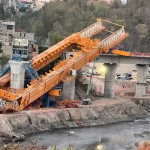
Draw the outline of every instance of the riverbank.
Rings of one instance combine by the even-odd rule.
[[[44,109],[28,111],[24,111],[12,114],[1,114],[0,117],[0,122],[1,122],[0,126],[1,130],[0,129],[0,134],[2,141],[0,142],[2,142],[7,139],[8,140],[18,140],[22,139],[29,134],[38,133],[45,131],[51,131],[55,129],[65,129],[72,128],[97,126],[120,122],[130,121],[141,118],[149,117],[149,113],[138,105],[133,102],[129,100],[110,100],[100,99],[102,100],[94,101],[92,105],[86,106],[78,106],[81,108],[76,108],[54,109]]]

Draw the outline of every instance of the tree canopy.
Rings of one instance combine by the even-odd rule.
[[[114,0],[114,3],[108,4],[105,2],[94,1],[93,3],[89,3],[88,4],[89,0],[56,0],[46,4],[41,10],[34,12],[26,12],[26,15],[20,16],[16,15],[14,19],[16,22],[17,28],[25,30],[29,32],[35,32],[37,37],[40,37],[40,39],[49,39],[51,46],[74,32],[80,31],[81,30],[96,21],[96,18],[101,18],[110,20],[119,24],[125,25],[126,29],[130,35],[125,42],[126,46],[133,51],[149,52],[150,42],[150,9],[149,11],[150,5],[149,0],[128,0],[127,5],[122,5],[121,0]]]

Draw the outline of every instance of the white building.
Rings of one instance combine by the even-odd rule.
[[[35,33],[29,33],[20,31],[16,31],[15,34],[15,38],[26,39],[28,39],[30,41],[34,41],[35,37],[34,39]]]
[[[14,35],[15,33],[15,22],[8,21],[6,22],[0,21],[0,32],[2,32],[6,34],[9,34]]]
[[[20,41],[20,44],[18,48],[16,50],[16,46],[18,46],[18,42],[17,45],[14,43],[16,45],[13,45],[13,54],[18,53],[16,54],[21,54],[23,58],[31,58],[37,55],[38,55],[38,47],[34,40],[35,38],[35,33],[30,33],[18,31],[16,31],[15,34],[15,38],[17,38],[16,40],[17,42]],[[23,47],[27,45],[23,45],[26,43],[24,43],[25,41],[29,44],[28,45],[27,47]],[[20,46],[20,50],[19,52],[19,48]]]
[[[8,3],[8,7],[14,7],[16,10],[16,0],[8,0],[7,5]]]
[[[29,43],[27,39],[14,39],[13,46],[13,54],[19,54],[23,57],[21,58],[27,58],[28,56],[28,47]]]
[[[35,0],[33,1],[34,9],[37,10],[41,9],[44,5],[44,4],[52,1],[56,1],[54,0]]]
[[[34,38],[35,34],[33,33],[28,33],[19,31],[15,31],[15,22],[6,22],[0,21],[0,42],[2,43],[2,47],[0,51],[0,57],[3,54],[7,55],[11,57],[13,53],[14,54],[21,54],[22,58],[29,58],[29,59],[37,55],[38,55],[38,47],[34,40],[35,36]]]
[[[2,48],[0,52],[0,56],[3,54],[11,56],[12,55],[13,39],[15,32],[15,22],[6,22],[0,21],[0,41],[2,44]]]

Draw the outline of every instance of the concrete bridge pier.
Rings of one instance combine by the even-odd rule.
[[[11,70],[11,88],[18,89],[24,88],[24,82],[25,74],[25,70],[27,66],[29,63],[30,62],[25,61],[17,62],[19,61],[10,60],[9,62]]]
[[[64,81],[63,86],[63,91],[62,96],[63,100],[74,100],[75,96],[75,79],[74,79],[68,83],[65,83]],[[74,52],[67,52],[64,54],[66,59],[67,59],[74,55],[76,53]]]
[[[75,96],[75,79],[74,79],[68,83],[63,83],[63,100],[74,100]]]
[[[148,65],[142,65],[138,64],[137,66],[136,64],[137,72],[137,82],[136,89],[136,93],[135,97],[141,97],[145,95],[146,91],[147,82],[146,79],[147,75]]]
[[[114,98],[114,88],[115,78],[116,70],[118,66],[118,64],[116,63],[112,64],[108,63],[105,63],[104,65],[106,68],[105,80],[104,91],[104,97],[107,98]]]

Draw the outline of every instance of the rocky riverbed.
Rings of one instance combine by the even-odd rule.
[[[51,145],[57,144],[58,149],[59,148],[63,148],[69,145],[75,145],[75,146],[78,150],[83,148],[87,148],[84,150],[98,150],[100,149],[96,149],[97,146],[97,148],[101,145],[103,146],[103,150],[136,150],[136,148],[135,144],[141,141],[150,139],[150,118],[145,118],[147,119],[134,120],[136,121],[120,123],[112,124],[111,124],[103,126],[86,128],[74,129],[67,129],[43,132],[44,133],[38,134],[30,135],[25,142],[20,143],[21,145],[26,146],[30,145],[31,141],[37,142],[37,145],[40,146],[44,145],[48,145],[53,146]]]
[[[149,117],[149,113],[141,107],[133,102],[129,100],[104,100],[100,99],[102,100],[96,101],[94,101],[92,105],[88,106],[82,106],[81,104],[80,108],[76,108],[56,109],[48,109],[46,110],[42,109],[40,110],[24,111],[12,114],[1,114],[0,117],[0,134],[2,142],[4,141],[2,140],[18,140],[22,139],[30,134],[39,133],[40,133],[44,131],[49,131],[61,129],[67,129],[81,127],[91,127],[109,124],[112,123],[131,121],[138,119],[143,118]]]

